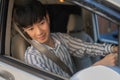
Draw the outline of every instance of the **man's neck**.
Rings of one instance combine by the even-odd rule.
[[[55,42],[53,38],[51,36],[50,40],[45,44],[53,48],[55,47]]]

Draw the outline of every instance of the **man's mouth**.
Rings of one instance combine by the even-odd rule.
[[[44,40],[45,38],[45,34],[41,36],[37,39],[41,40]]]

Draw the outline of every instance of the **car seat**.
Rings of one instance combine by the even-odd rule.
[[[67,28],[67,33],[74,37],[78,38],[84,41],[90,42],[94,42],[92,38],[91,39],[90,35],[87,34],[84,30],[82,22],[82,16],[81,16],[77,14],[70,14],[68,23]],[[92,65],[92,64],[100,59],[99,55],[98,57],[92,57],[87,55],[82,58],[76,57],[73,56],[73,57],[77,71],[88,67]]]
[[[24,61],[24,55],[25,51],[29,45],[30,44],[26,41],[24,39],[19,33],[15,31],[13,27],[12,28],[12,32],[11,45],[11,53],[12,57],[13,57],[20,60]]]

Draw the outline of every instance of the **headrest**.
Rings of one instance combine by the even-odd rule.
[[[79,31],[83,30],[82,20],[82,16],[77,14],[70,14],[67,27],[67,31],[68,33],[74,31]]]

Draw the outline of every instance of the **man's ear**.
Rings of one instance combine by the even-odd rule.
[[[48,12],[46,15],[46,18],[49,24],[50,24],[50,20]]]

